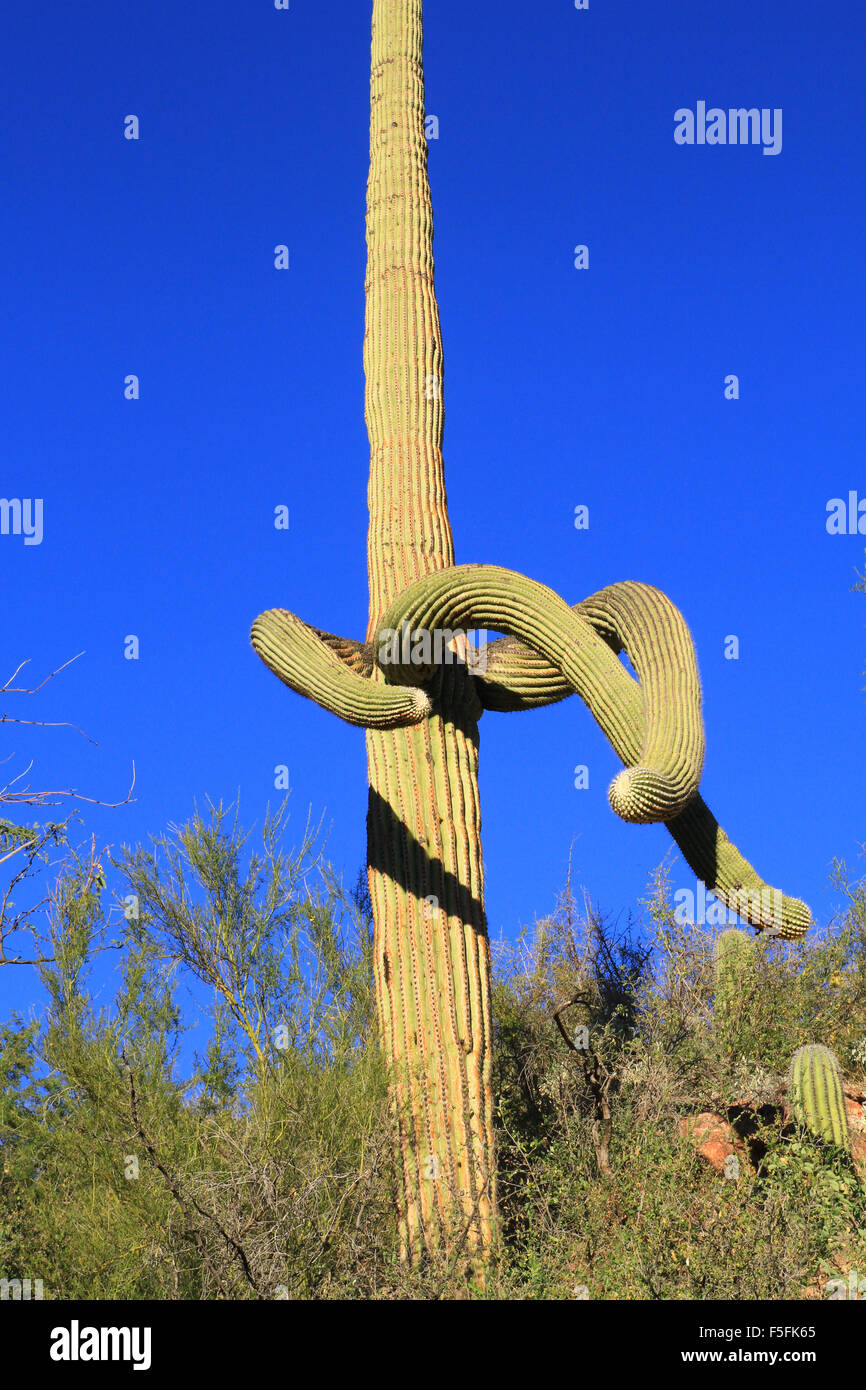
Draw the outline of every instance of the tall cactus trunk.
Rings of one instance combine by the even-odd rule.
[[[491,1075],[490,961],[484,909],[477,771],[480,703],[466,667],[445,664],[436,675],[431,716],[407,728],[366,731],[369,778],[368,870],[375,925],[375,973],[379,1017],[398,1127],[402,1177],[401,1239],[405,1256],[415,1260],[423,1251],[448,1250],[459,1240],[476,1260],[490,1247],[495,1210]],[[443,473],[442,343],[433,281],[432,214],[427,174],[421,0],[373,0],[365,345],[366,419],[370,445],[368,564],[370,595],[369,641],[388,606],[410,582],[455,563]]]
[[[323,631],[282,608],[267,609],[252,623],[251,644],[266,665],[291,689],[366,732],[369,774],[368,869],[375,924],[375,975],[380,1024],[398,1126],[402,1177],[401,1236],[405,1256],[465,1250],[475,1270],[482,1269],[495,1235],[496,1205],[491,1078],[490,962],[484,911],[478,785],[478,720],[482,711],[517,712],[580,695],[625,766],[608,792],[612,809],[626,822],[665,822],[690,866],[710,890],[759,929],[792,940],[804,935],[812,918],[806,905],[769,887],[731,843],[698,793],[705,745],[699,676],[691,637],[681,614],[659,590],[629,581],[613,585],[572,608],[543,584],[493,565],[455,566],[443,471],[442,345],[433,283],[432,218],[427,174],[421,0],[373,0],[370,169],[367,212],[366,417],[371,449],[368,554],[371,611],[366,644]],[[423,666],[394,657],[387,633],[403,629],[448,640],[453,652]],[[454,659],[470,653],[461,628],[489,628],[507,634],[486,650],[484,672]],[[626,651],[638,675],[633,680],[617,657]]]

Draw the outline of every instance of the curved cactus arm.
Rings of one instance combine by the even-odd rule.
[[[335,635],[320,629],[311,627],[312,631],[335,653],[343,664],[360,676],[368,678],[374,673],[373,649],[371,644]]]
[[[446,646],[455,632],[489,627],[523,639],[561,673],[568,686],[580,695],[626,766],[609,787],[610,805],[624,820],[641,823],[664,821],[684,810],[697,794],[705,755],[700,686],[689,631],[675,607],[660,592],[638,584],[616,585],[595,598],[628,647],[641,681],[631,702],[618,696],[624,669],[609,645],[596,632],[591,622],[571,608],[549,588],[513,571],[494,566],[464,564],[423,578],[402,591],[385,613],[376,636],[374,657],[388,679],[406,685],[430,679],[436,638]]]
[[[557,668],[518,638],[502,637],[487,644],[484,655],[484,668],[475,672],[475,684],[484,710],[501,713],[511,713],[543,707],[567,699],[576,693],[574,688]],[[572,610],[579,614],[579,604]]]
[[[686,810],[665,824],[694,873],[718,899],[758,930],[785,940],[797,940],[806,934],[812,922],[810,910],[804,902],[786,895],[766,883],[730,840],[702,798],[698,797]]]
[[[573,606],[571,611],[588,621],[615,655],[625,650],[639,674],[663,663],[664,657],[681,663],[679,675],[699,695],[699,680],[690,633],[680,612],[662,592],[646,584],[628,581],[611,585]],[[504,637],[487,645],[485,671],[476,678],[483,708],[509,714],[558,702],[576,693],[564,675],[542,655],[514,637]],[[659,623],[665,624],[664,645],[659,644]]]
[[[768,885],[729,839],[702,798],[698,795],[685,810],[665,823],[693,872],[724,904],[757,929],[790,941],[802,937],[811,926],[811,914],[806,904]],[[507,637],[488,646],[485,672],[475,680],[484,709],[508,712],[537,707],[567,698],[574,691],[560,669],[523,643]],[[616,705],[616,725],[620,735],[619,743],[609,740],[627,766],[640,756],[640,741],[634,737],[635,722],[643,711],[640,686],[619,662],[615,662],[609,692]],[[605,590],[577,605],[574,610],[588,620],[612,651],[623,650],[624,642],[613,622],[613,611]]]
[[[701,688],[693,641],[682,614],[664,593],[649,585],[629,581],[611,585],[584,601],[577,610],[615,654],[624,649],[636,670],[644,703],[643,740],[640,753],[640,763],[664,766],[673,783],[692,786],[696,796],[705,758],[705,736],[701,708]]]
[[[258,616],[252,625],[251,640],[254,650],[273,673],[290,688],[313,701],[350,724],[368,729],[390,729],[419,723],[430,715],[432,704],[426,692],[414,686],[399,687],[359,673],[365,663],[356,648],[363,650],[362,645],[321,633],[287,610],[271,609]]]

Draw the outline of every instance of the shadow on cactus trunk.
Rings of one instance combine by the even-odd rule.
[[[812,921],[807,906],[770,888],[732,844],[698,793],[706,749],[697,661],[688,625],[671,600],[654,587],[631,581],[611,585],[572,607],[545,585],[502,567],[456,564],[445,490],[443,348],[434,283],[432,210],[427,168],[421,0],[373,0],[370,84],[370,159],[366,211],[365,414],[370,448],[368,540],[369,618],[365,644],[323,632],[283,609],[271,608],[253,622],[252,644],[263,661],[289,687],[366,732],[369,783],[368,876],[375,927],[374,971],[380,1032],[400,1126],[401,1242],[405,1257],[465,1249],[479,1270],[493,1249],[497,1231],[496,1165],[493,1130],[491,972],[484,905],[478,779],[478,721],[484,709],[512,713],[580,695],[624,765],[609,789],[610,806],[625,822],[665,823],[698,879],[757,927],[796,940]],[[479,627],[506,634],[488,650],[485,668],[415,654],[415,642],[444,637],[447,652],[471,653],[467,633]],[[587,1073],[599,1096],[599,1166],[607,1165],[604,1075]],[[638,676],[634,680],[618,657],[625,652]]]

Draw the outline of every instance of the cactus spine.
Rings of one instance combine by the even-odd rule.
[[[611,808],[627,822],[665,822],[691,867],[710,889],[757,926],[793,938],[808,929],[808,907],[779,893],[772,912],[761,895],[773,893],[729,841],[697,793],[705,755],[700,685],[689,629],[670,600],[645,584],[617,583],[572,608],[546,587],[498,566],[456,566],[444,484],[442,343],[433,279],[431,202],[427,175],[421,0],[373,0],[365,338],[365,413],[370,445],[368,560],[370,601],[366,643],[320,631],[284,609],[268,609],[253,622],[254,651],[287,686],[366,731],[369,782],[368,871],[375,923],[375,968],[378,1014],[399,1131],[402,1200],[400,1224],[404,1255],[450,1247],[457,1237],[478,1266],[492,1245],[496,1216],[491,1079],[490,961],[484,908],[478,785],[478,720],[483,710],[525,710],[580,694],[625,766],[610,787]],[[420,636],[446,629],[448,657],[408,662],[388,644],[395,631]],[[476,625],[507,633],[477,662],[463,631]],[[634,662],[637,681],[616,658],[624,649]]]
[[[818,1138],[850,1151],[850,1136],[840,1066],[833,1052],[823,1045],[809,1044],[797,1049],[790,1064],[788,1079],[788,1100],[794,1119]]]

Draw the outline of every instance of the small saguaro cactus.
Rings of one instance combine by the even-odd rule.
[[[573,607],[544,585],[504,568],[456,563],[445,489],[443,351],[434,281],[431,202],[427,171],[421,0],[373,0],[365,338],[366,418],[370,446],[368,547],[369,621],[364,643],[333,635],[275,607],[254,620],[253,649],[285,685],[366,732],[368,764],[368,873],[375,928],[374,965],[379,1026],[399,1132],[402,1248],[408,1258],[456,1245],[483,1265],[498,1225],[493,1135],[491,970],[485,911],[478,780],[479,720],[483,712],[524,711],[580,695],[625,766],[610,785],[610,807],[627,823],[664,822],[694,873],[714,895],[757,927],[790,939],[803,935],[811,922],[806,904],[771,890],[726,836],[699,794],[705,743],[697,663],[688,627],[673,603],[656,589],[638,582],[616,583]],[[480,628],[504,634],[480,658],[466,635]],[[618,658],[625,651],[638,679]]]
[[[746,932],[738,928],[731,928],[720,933],[716,939],[714,951],[716,968],[716,979],[717,991],[729,968],[736,969],[752,951],[753,940]]]
[[[850,1137],[841,1070],[834,1053],[826,1045],[808,1044],[797,1049],[790,1063],[788,1078],[788,1101],[794,1119],[818,1138],[850,1151]]]
[[[715,994],[715,1015],[718,1023],[725,1028],[730,1024],[737,1004],[742,995],[742,988],[746,972],[753,958],[753,941],[745,931],[734,928],[721,932],[715,941],[714,954]]]

